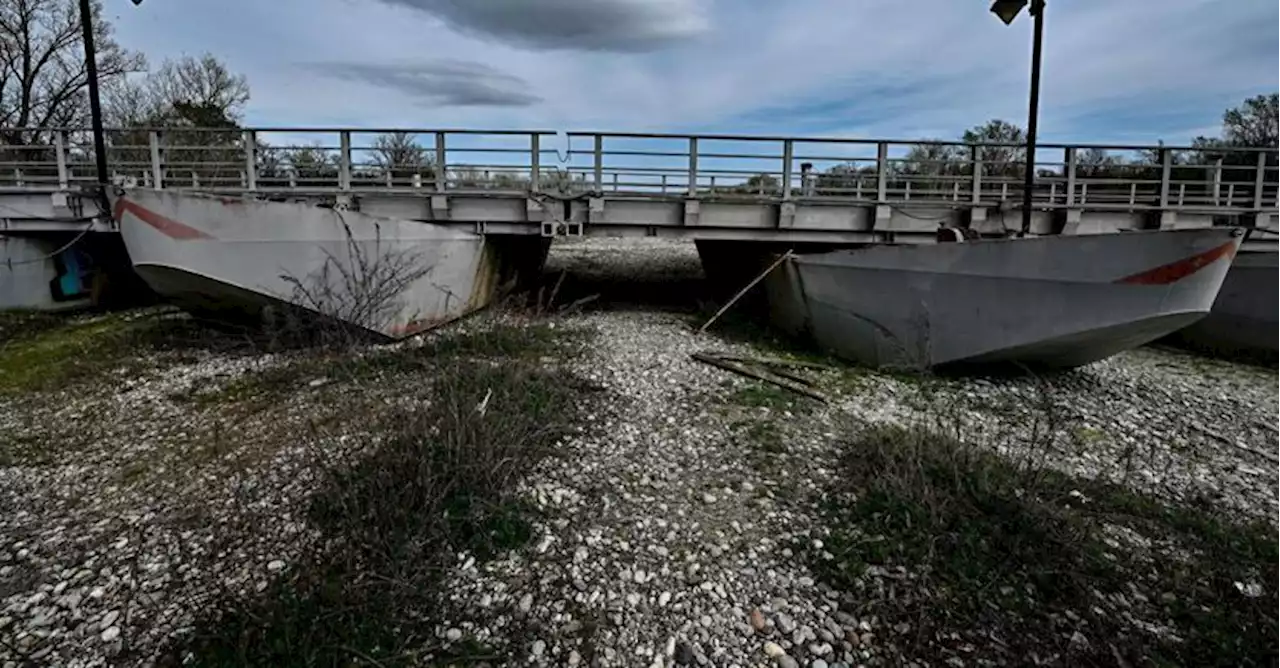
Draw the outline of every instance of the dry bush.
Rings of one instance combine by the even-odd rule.
[[[926,417],[905,426],[851,426],[843,446],[840,483],[828,492],[823,519],[832,531],[825,548],[834,558],[811,554],[814,569],[837,589],[854,595],[862,608],[855,615],[878,615],[889,634],[877,642],[907,658],[931,663],[985,661],[1014,664],[1036,661],[1053,665],[1269,665],[1277,652],[1277,545],[1274,526],[1198,498],[1172,503],[1105,480],[1068,475],[1053,465],[1062,447],[1055,439],[1063,427],[1046,386],[1016,432],[980,432],[961,419],[959,406],[926,393]]]
[[[349,225],[343,220],[342,224],[346,249],[344,258],[325,250],[322,264],[306,276],[284,275],[280,277],[290,288],[288,301],[297,308],[284,307],[269,323],[281,340],[301,339],[329,347],[347,347],[369,342],[371,333],[384,329],[401,311],[406,290],[433,271],[417,253],[392,247],[381,235],[381,228],[376,226],[372,247],[367,247],[355,238]]]

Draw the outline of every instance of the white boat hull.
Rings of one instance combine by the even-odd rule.
[[[913,246],[880,246],[793,257],[772,274],[766,283],[773,319],[787,331],[810,334],[820,345],[842,356],[871,366],[919,368],[958,363],[1010,362],[1049,367],[1078,367],[1160,338],[1207,315],[1242,237],[1240,229],[1221,228],[977,241]]]
[[[1244,356],[1273,360],[1277,357],[1280,334],[1280,271],[1277,260],[1280,255],[1276,251],[1242,252],[1234,259],[1210,312],[1205,318],[1178,332],[1175,336],[1176,340],[1196,349],[1231,356]]]
[[[252,312],[267,304],[288,303],[388,337],[401,337],[442,324],[486,305],[496,292],[499,264],[495,248],[484,236],[428,223],[384,218],[304,204],[235,199],[133,188],[113,195],[113,211],[135,270],[156,292],[194,310],[234,310]]]

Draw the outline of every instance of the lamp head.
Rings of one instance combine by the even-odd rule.
[[[1028,4],[1028,0],[994,0],[989,10],[998,17],[1007,25],[1012,23],[1024,7]],[[134,0],[136,4],[142,0]]]

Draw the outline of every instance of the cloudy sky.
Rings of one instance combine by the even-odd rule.
[[[519,129],[712,132],[950,139],[967,127],[998,116],[1024,125],[1031,30],[1026,18],[1007,28],[987,12],[988,0],[226,0],[215,2],[146,0],[137,8],[125,0],[106,0],[120,41],[157,62],[168,56],[211,52],[248,77],[253,93],[245,122],[260,126],[462,127]],[[1222,110],[1251,95],[1277,90],[1280,11],[1275,0],[1048,0],[1041,124],[1043,141],[1184,143],[1197,134],[1217,133]]]

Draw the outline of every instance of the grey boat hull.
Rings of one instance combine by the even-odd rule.
[[[1206,317],[1175,334],[1172,340],[1197,350],[1234,357],[1246,357],[1276,360],[1280,338],[1280,271],[1277,260],[1280,255],[1273,251],[1242,252],[1234,259],[1210,312]]]
[[[912,246],[880,246],[792,257],[769,276],[766,286],[772,319],[784,330],[813,337],[821,346],[845,358],[876,367],[922,368],[961,363],[1020,363],[1034,366],[1066,368],[1084,365],[1163,337],[1204,317],[1209,312],[1242,236],[1235,227],[1075,236],[1057,236]]]
[[[201,312],[253,314],[270,304],[288,304],[394,339],[449,322],[489,303],[497,288],[500,261],[495,246],[479,235],[425,222],[391,219],[303,204],[236,199],[149,189],[132,189],[112,194],[113,212],[135,271],[158,293],[184,307]]]

